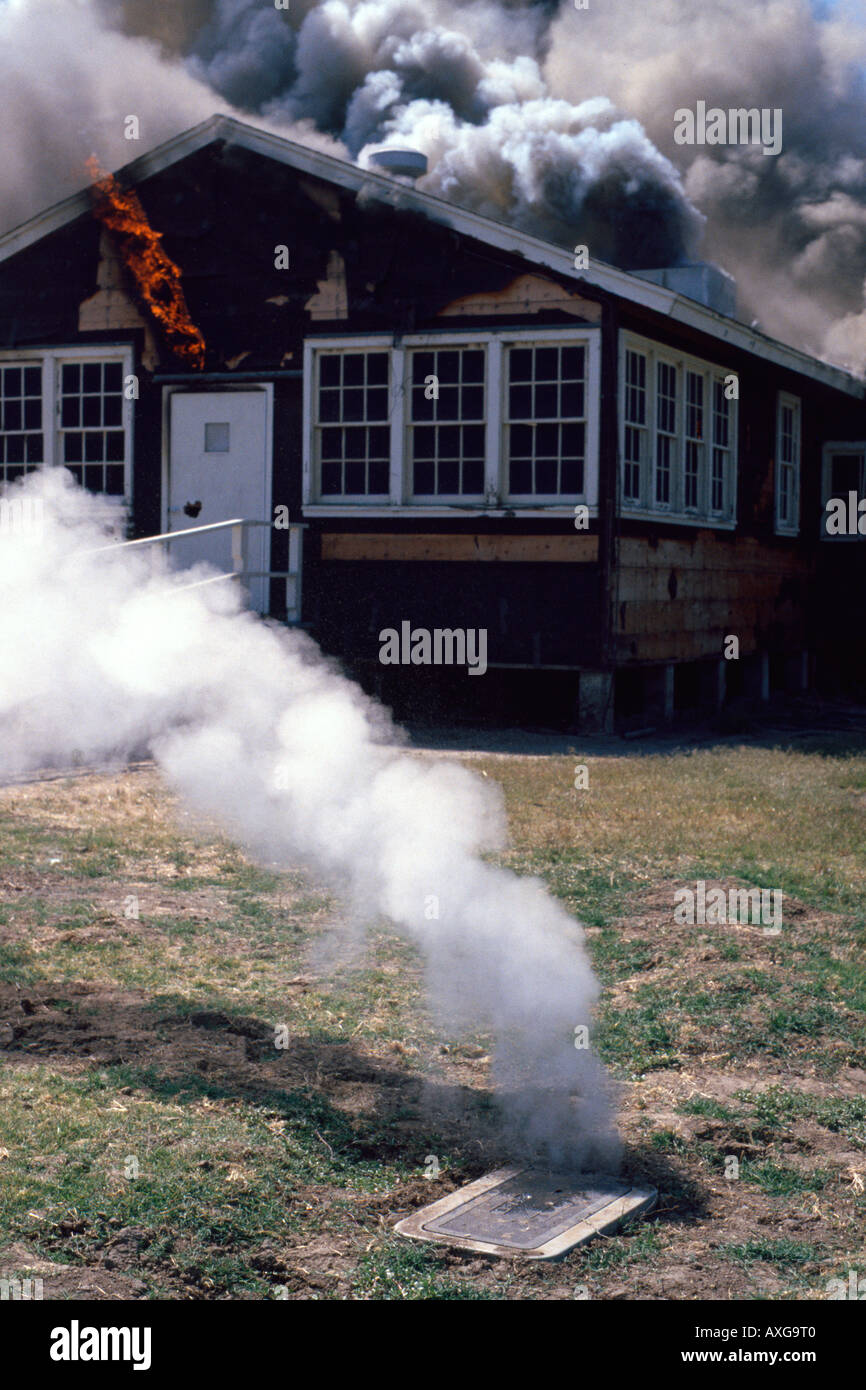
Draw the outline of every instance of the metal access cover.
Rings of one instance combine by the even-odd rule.
[[[508,1167],[487,1175],[397,1223],[398,1233],[417,1239],[442,1242],[467,1250],[498,1255],[521,1255],[530,1259],[547,1259],[559,1256],[596,1235],[610,1232],[626,1218],[651,1210],[658,1196],[655,1189],[635,1187],[610,1175],[554,1173],[538,1169]]]

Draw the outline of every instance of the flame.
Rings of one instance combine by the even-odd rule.
[[[96,157],[92,155],[87,161],[87,168],[94,182],[95,215],[116,238],[123,260],[133,277],[141,297],[160,328],[171,352],[197,369],[203,369],[205,358],[205,339],[190,317],[181,283],[181,271],[161,247],[161,235],[152,229],[137,194],[121,187],[113,175],[103,172]]]

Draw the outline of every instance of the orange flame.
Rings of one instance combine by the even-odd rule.
[[[133,277],[140,295],[162,332],[171,351],[197,369],[203,369],[205,360],[205,339],[190,317],[181,283],[181,271],[161,247],[161,235],[152,229],[137,194],[133,190],[124,190],[113,176],[103,172],[95,156],[87,159],[87,168],[94,182],[95,215],[116,238],[123,260]]]

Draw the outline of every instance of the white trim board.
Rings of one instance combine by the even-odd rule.
[[[575,271],[573,253],[505,224],[459,207],[411,185],[301,145],[267,129],[252,126],[225,115],[216,114],[119,169],[127,181],[139,183],[217,141],[267,157],[312,176],[398,208],[413,209],[463,235],[521,257],[534,266],[544,266],[579,283],[596,286],[631,303],[645,307],[715,338],[862,400],[866,394],[866,384],[848,372],[773,339],[684,296],[599,261],[591,261],[589,270]],[[44,211],[0,238],[0,263],[91,210],[89,187]]]

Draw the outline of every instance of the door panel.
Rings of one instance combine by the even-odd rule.
[[[218,392],[173,392],[169,398],[170,426],[167,530],[176,531],[237,518],[270,522],[269,392],[263,389]],[[220,570],[231,571],[231,530],[227,530],[172,543],[170,550],[174,565],[185,566],[204,560]],[[270,529],[267,525],[246,528],[247,570],[268,571],[270,559]],[[250,592],[250,606],[261,613],[267,612],[268,579],[260,577],[243,581]]]

